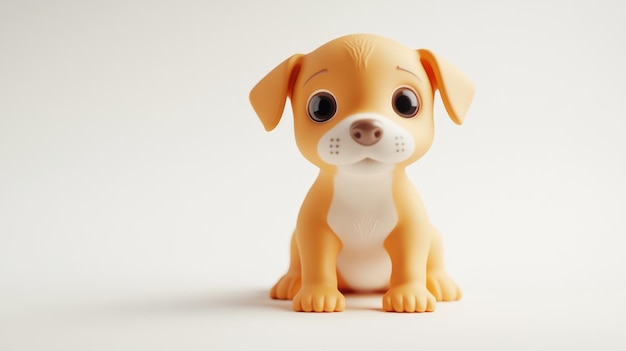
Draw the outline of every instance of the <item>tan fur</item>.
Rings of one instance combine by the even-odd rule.
[[[284,61],[257,84],[250,93],[250,101],[267,131],[271,130],[279,123],[287,97],[291,99],[293,111],[296,142],[301,153],[311,162],[320,168],[319,176],[310,189],[301,207],[291,245],[291,262],[288,272],[271,288],[270,296],[276,299],[292,299],[295,311],[341,311],[346,307],[343,292],[354,290],[342,278],[337,268],[337,256],[341,252],[343,243],[330,226],[327,219],[334,195],[334,180],[339,170],[337,166],[324,161],[318,151],[317,145],[321,138],[343,120],[356,114],[367,113],[388,118],[409,133],[415,142],[414,152],[404,160],[395,164],[391,172],[393,200],[398,222],[384,240],[384,248],[388,253],[393,267],[386,292],[383,297],[382,306],[385,311],[408,312],[434,311],[437,300],[458,300],[462,293],[444,269],[441,239],[429,220],[420,196],[406,175],[405,168],[425,154],[432,143],[434,135],[433,118],[433,98],[435,89],[439,89],[446,109],[454,122],[461,125],[474,93],[472,83],[455,67],[427,50],[412,50],[388,39],[371,35],[355,35],[336,39],[305,55],[297,54]],[[325,123],[314,123],[307,115],[307,103],[310,95],[321,89],[332,92],[337,101],[337,115]],[[417,91],[421,105],[418,115],[412,118],[402,118],[395,113],[391,103],[393,91],[406,85]]]

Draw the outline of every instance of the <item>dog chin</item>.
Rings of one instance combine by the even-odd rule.
[[[337,166],[339,171],[343,173],[347,173],[357,175],[373,175],[382,173],[386,173],[392,171],[394,167],[394,163],[387,163],[375,160],[368,157],[356,162],[350,164],[342,165]]]

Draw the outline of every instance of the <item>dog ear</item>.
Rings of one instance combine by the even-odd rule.
[[[302,54],[296,54],[284,61],[270,72],[259,82],[255,86],[250,93],[249,98],[252,105],[259,118],[267,131],[273,130],[278,124],[283,113],[287,97],[291,95],[293,84],[299,70]]]
[[[439,89],[446,110],[454,123],[461,125],[474,95],[475,90],[473,84],[463,73],[450,63],[426,49],[418,49],[421,62],[427,73],[430,81],[434,89]]]

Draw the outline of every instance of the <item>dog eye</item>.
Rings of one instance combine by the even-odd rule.
[[[308,107],[308,112],[309,116],[313,121],[318,122],[325,122],[331,119],[335,115],[337,110],[337,106],[336,101],[332,94],[328,92],[323,91],[314,94],[309,100]]]
[[[393,102],[392,100],[394,111],[400,116],[406,118],[410,118],[416,115],[419,110],[420,105],[419,100],[416,93],[412,90],[405,87],[397,89],[393,96]]]

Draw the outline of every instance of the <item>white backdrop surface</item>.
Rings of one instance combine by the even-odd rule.
[[[626,152],[624,100],[626,93],[626,8],[619,1],[264,1],[30,1],[0,2],[0,350],[310,350],[359,349],[491,350],[626,349]],[[347,296],[348,310],[340,314],[305,314],[290,312],[290,302],[270,301],[266,291],[287,268],[289,239],[301,200],[317,173],[296,151],[288,110],[276,131],[266,134],[248,102],[248,92],[270,69],[295,52],[305,53],[336,37],[360,32],[384,35],[414,48],[428,48],[453,62],[474,81],[478,92],[463,127],[452,125],[439,101],[436,107],[436,138],[429,154],[408,169],[445,241],[448,269],[465,292],[461,302],[440,304],[435,314],[399,314],[382,313],[380,296]]]

